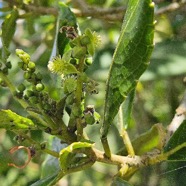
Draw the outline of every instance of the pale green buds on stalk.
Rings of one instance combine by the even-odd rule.
[[[19,58],[26,64],[28,64],[30,60],[30,55],[25,52],[24,51],[20,49],[16,49],[16,53]]]

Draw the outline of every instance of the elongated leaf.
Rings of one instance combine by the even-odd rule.
[[[4,45],[8,48],[9,45],[11,41],[15,31],[16,21],[18,17],[18,13],[17,9],[13,9],[11,13],[7,15],[3,23],[2,24],[2,35],[3,45]]]
[[[43,178],[48,177],[54,174],[55,173],[57,172],[55,171],[60,171],[60,167],[59,163],[58,158],[55,157],[50,155],[47,155],[45,158],[44,163],[43,161],[42,166],[40,178]],[[59,151],[67,146],[67,144],[61,144],[61,140],[58,138],[51,136],[50,136],[48,140],[48,142],[50,145],[51,146],[47,147],[54,151],[59,152]]]
[[[40,180],[39,180],[31,185],[32,186],[46,186],[50,185],[50,184],[54,179],[55,181],[55,179],[58,174],[58,172],[50,176],[44,178]]]
[[[19,130],[23,129],[21,130],[33,129],[37,129],[37,128],[32,121],[32,120],[29,119],[18,115],[10,110],[0,110],[0,128],[3,128],[9,130]]]
[[[121,34],[113,57],[113,61],[111,66],[107,83],[106,93],[106,97],[104,113],[104,119],[101,131],[102,139],[106,137],[110,126],[113,122],[113,120],[116,115],[121,104],[126,98],[130,92],[134,89],[139,78],[146,69],[149,63],[150,58],[153,48],[153,40],[154,32],[153,34],[154,26],[154,5],[151,0],[129,0],[129,2],[127,10],[122,27]]]
[[[184,121],[176,131],[170,139],[164,149],[164,152],[170,151],[172,149],[184,143],[185,141],[186,143],[186,121]],[[172,155],[168,157],[168,160],[171,160],[176,161],[174,160],[181,161],[179,160],[183,161],[186,161],[186,147],[183,148]]]
[[[93,144],[85,142],[75,142],[73,143],[67,147],[60,151],[60,159],[59,157],[60,164],[62,169],[65,170],[67,169],[69,164],[70,164],[70,161],[69,161],[72,156],[71,156],[72,154],[71,153],[76,149],[85,148],[92,147]]]
[[[61,2],[59,2],[59,7],[58,5],[59,11],[59,28],[63,27],[64,26],[73,26],[76,30],[77,28],[76,22],[76,18],[75,16],[68,6]],[[59,54],[62,56],[65,50],[68,49],[69,38],[66,37],[66,33],[64,32],[59,32],[58,35],[58,39],[57,43],[58,49]]]
[[[6,60],[7,59],[9,55],[8,48],[11,41],[15,32],[16,26],[16,21],[18,17],[18,11],[15,7],[15,9],[13,9],[11,13],[7,15],[3,23],[2,24],[2,38],[3,50],[3,54],[2,58]]]
[[[69,47],[69,38],[67,37],[65,32],[58,31],[64,26],[71,26],[77,29],[76,18],[75,16],[68,6],[61,2],[59,2],[58,5],[58,10],[59,14],[58,16],[56,28],[56,32],[54,44],[52,53],[51,58],[54,57],[59,54],[62,56],[63,56],[65,49],[66,51]]]

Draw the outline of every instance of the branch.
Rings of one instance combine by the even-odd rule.
[[[126,7],[122,6],[113,8],[101,8],[97,6],[91,6],[86,3],[86,1],[82,0],[77,0],[75,1],[71,1],[75,8],[72,8],[72,10],[77,17],[87,17],[96,18],[113,22],[114,21],[122,21],[126,10]],[[24,5],[22,8],[27,11],[36,13],[34,14],[46,15],[48,14],[56,16],[58,15],[58,11],[57,8],[49,7],[45,7],[32,5],[28,5],[24,4]],[[186,0],[182,0],[179,2],[174,2],[166,6],[159,9],[155,12],[155,15],[159,15],[175,11],[181,8],[185,5],[186,5]],[[10,0],[6,0],[11,6],[13,5],[9,2],[13,2]],[[13,3],[14,5],[18,5],[18,3],[14,2]]]
[[[95,6],[90,6],[83,0],[77,0],[72,2],[76,8],[77,7],[79,9],[73,9],[73,12],[77,15],[75,16],[84,17],[88,17],[104,19],[110,21],[122,21],[124,14],[126,10],[126,7],[108,8],[102,8]],[[186,0],[182,0],[181,2],[174,2],[166,6],[161,8],[155,12],[155,15],[160,15],[166,13],[172,12],[177,10],[181,8],[186,4]]]
[[[121,20],[123,19],[124,14],[126,10],[126,7],[108,8],[101,8],[97,6],[90,6],[83,0],[75,0],[77,1],[72,1],[73,5],[79,9],[73,9],[73,12],[77,15],[75,16],[82,17],[89,17],[102,19],[110,21]]]
[[[181,2],[174,2],[166,6],[159,9],[155,12],[156,15],[160,15],[166,13],[172,12],[177,10],[181,8],[186,4],[186,0],[182,0]]]

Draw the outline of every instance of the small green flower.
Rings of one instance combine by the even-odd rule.
[[[49,61],[48,65],[48,69],[53,73],[56,73],[60,75],[64,75],[75,74],[79,73],[75,67],[75,66],[70,63],[66,61],[62,58],[60,57],[62,56],[58,56],[52,59],[54,60],[50,61]]]
[[[89,29],[86,29],[85,32],[85,36],[87,36],[90,40],[90,41],[87,45],[87,49],[90,55],[93,56],[95,52],[95,48],[99,46],[101,43],[101,39],[99,35],[95,32],[93,32]]]

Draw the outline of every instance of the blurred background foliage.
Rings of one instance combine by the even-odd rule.
[[[184,78],[186,71],[186,5],[185,5],[176,10],[156,15],[155,38],[155,47],[148,70],[143,75],[137,89],[133,112],[133,119],[129,128],[129,132],[131,139],[133,139],[150,128],[154,123],[161,123],[166,127],[171,121],[182,97],[185,89]],[[45,85],[54,99],[58,100],[58,94],[47,67],[53,44],[55,32],[55,16],[50,14],[46,15],[38,15],[31,12],[27,12],[22,9],[19,14],[27,13],[24,19],[17,20],[16,31],[10,47],[11,55],[9,59],[12,63],[13,67],[9,76],[13,83],[16,85],[23,81],[23,73],[19,70],[18,65],[19,60],[15,53],[15,48],[20,48],[27,52],[31,55],[31,59],[36,62],[37,67],[43,75]],[[97,32],[102,37],[102,42],[94,57],[94,63],[86,72],[99,83],[99,95],[90,96],[87,100],[87,104],[95,105],[97,111],[102,115],[105,90],[105,84],[107,77],[109,68],[120,31],[121,23],[121,19],[111,20],[104,19],[99,18],[78,16],[79,31],[83,32],[87,27]],[[178,186],[185,185],[186,179],[183,175],[185,171],[184,163],[166,163],[143,169],[134,176],[131,181],[136,186]],[[0,169],[0,180],[1,186],[23,186],[30,185],[38,179],[45,156],[37,153],[32,162],[24,169],[9,168]],[[58,185],[80,186],[108,185],[116,167],[96,163],[92,168],[84,171],[67,176]],[[26,114],[19,104],[15,102],[12,96],[6,88],[0,87],[0,109],[10,109],[22,115]],[[92,6],[102,8],[110,8],[125,7],[127,4],[127,0],[86,0],[86,4]],[[9,149],[16,144],[14,138],[16,134],[0,129],[0,153]],[[9,0],[0,2],[1,11],[0,14],[0,24],[11,9],[20,1]],[[43,6],[47,8],[55,7],[57,1],[53,0],[24,0],[27,4],[31,3],[36,7]],[[117,140],[119,139],[114,137],[118,135],[113,125],[109,137],[109,141],[114,152],[121,148],[122,142]],[[96,142],[96,147],[101,148],[99,140],[99,126],[89,126],[86,129],[89,136]],[[170,0],[156,0],[156,11],[175,2]],[[48,140],[47,135],[37,131],[31,134],[38,141]],[[64,0],[75,12],[79,9],[74,1]],[[183,169],[175,169],[183,165]],[[176,170],[171,172],[166,172],[170,170]]]

